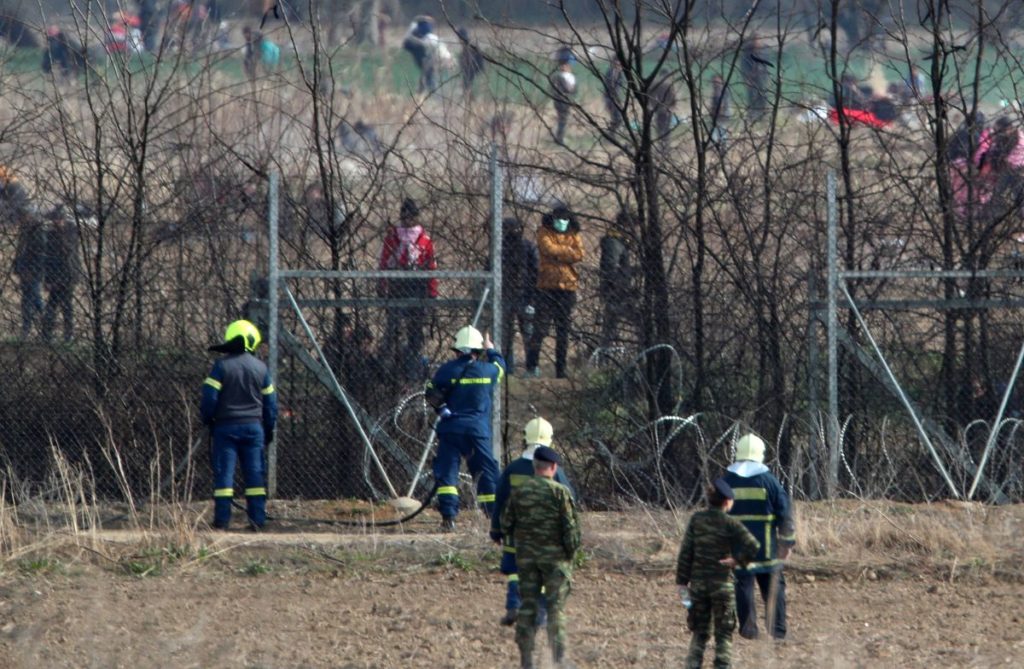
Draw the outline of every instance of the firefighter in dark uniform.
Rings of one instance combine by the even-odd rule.
[[[433,465],[438,505],[442,518],[442,531],[453,531],[459,508],[458,477],[462,457],[466,459],[471,474],[477,478],[477,497],[488,516],[492,516],[499,469],[492,447],[491,414],[494,390],[505,374],[505,360],[495,349],[492,342],[471,325],[458,331],[453,349],[457,356],[440,367],[426,388],[427,399],[436,409],[440,418],[437,424],[438,450]]]
[[[513,461],[502,471],[498,483],[495,500],[495,510],[492,516],[490,538],[496,542],[503,542],[503,549],[500,570],[507,578],[506,614],[500,621],[501,625],[510,626],[515,625],[521,603],[518,571],[516,561],[516,549],[511,537],[503,537],[500,526],[500,517],[513,489],[517,488],[528,478],[534,475],[533,454],[539,446],[551,447],[553,436],[553,428],[550,422],[541,417],[536,417],[527,423],[524,429],[524,450],[521,456]],[[558,468],[554,476],[555,481],[567,487],[576,499],[574,492],[563,470]],[[538,626],[545,624],[546,618],[545,602],[542,595],[538,615]]]
[[[786,637],[786,597],[783,564],[795,542],[795,525],[791,500],[782,485],[763,463],[765,447],[763,440],[753,434],[746,434],[738,440],[736,448],[736,462],[728,467],[724,480],[733,489],[735,500],[730,515],[741,521],[761,544],[760,550],[754,561],[735,571],[737,614],[741,636],[750,639],[759,637],[753,587],[756,582],[766,606],[766,617],[771,635],[780,640]]]
[[[210,427],[212,439],[211,461],[214,483],[214,528],[227,529],[230,525],[236,459],[241,462],[249,524],[252,529],[262,529],[266,520],[266,474],[264,464],[264,447],[273,440],[277,414],[277,397],[267,366],[253,354],[261,343],[261,336],[255,325],[245,320],[238,320],[228,325],[223,343],[209,348],[226,355],[216,361],[203,386],[200,410],[203,423]]]

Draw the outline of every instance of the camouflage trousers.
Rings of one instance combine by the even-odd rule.
[[[565,605],[571,589],[571,564],[565,561],[555,562],[539,562],[518,556],[518,564],[521,601],[515,632],[515,639],[520,651],[522,666],[533,667],[532,660],[534,650],[538,604],[543,586],[548,614],[547,631],[549,644],[556,662],[561,660],[565,653],[566,633]]]
[[[731,665],[732,636],[736,626],[735,597],[733,588],[718,586],[713,589],[702,588],[699,584],[691,584],[691,592],[692,606],[688,613],[687,623],[692,635],[686,665],[686,669],[701,669],[705,648],[713,631],[715,642],[714,669],[728,669]]]

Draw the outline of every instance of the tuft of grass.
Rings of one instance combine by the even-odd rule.
[[[21,573],[31,575],[43,575],[60,574],[65,573],[65,566],[58,560],[53,558],[42,557],[22,559],[17,562],[18,569]]]
[[[271,568],[268,563],[261,559],[251,559],[244,564],[240,569],[241,574],[252,577],[257,577],[271,572]]]
[[[458,569],[467,572],[472,570],[473,566],[471,561],[459,552],[454,550],[450,550],[440,554],[436,560],[435,564],[439,566]]]
[[[144,578],[152,576],[157,576],[161,575],[162,571],[160,563],[146,560],[129,560],[124,565],[127,572],[131,575],[140,578]]]

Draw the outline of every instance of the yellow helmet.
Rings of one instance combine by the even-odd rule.
[[[757,436],[751,433],[745,435],[739,439],[736,445],[736,461],[748,460],[763,463],[764,458],[765,444],[763,440]]]
[[[249,352],[254,352],[258,347],[262,340],[259,330],[254,324],[247,320],[237,320],[229,324],[225,332],[224,339],[225,343],[230,342],[238,337],[243,337],[245,350]]]
[[[473,350],[482,350],[484,347],[484,342],[483,335],[476,328],[471,325],[467,325],[459,330],[456,335],[455,342],[452,348],[456,351],[463,353],[467,353]]]
[[[547,446],[551,446],[553,438],[553,428],[550,422],[541,417],[536,417],[528,422],[524,428],[524,439],[526,444],[531,445],[537,444]]]

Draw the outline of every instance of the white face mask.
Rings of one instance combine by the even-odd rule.
[[[552,225],[553,229],[558,232],[563,233],[567,231],[569,227],[569,220],[565,219],[555,219]]]

